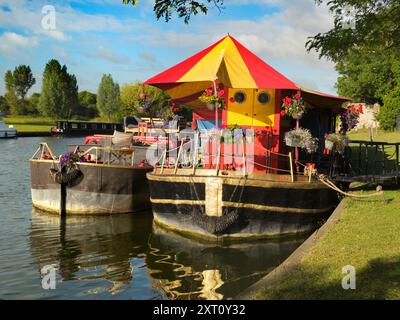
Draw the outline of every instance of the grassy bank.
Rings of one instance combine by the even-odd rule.
[[[400,220],[399,216],[400,200],[400,191],[385,191],[385,198],[390,202],[386,204],[380,199],[365,201],[348,200],[345,211],[340,220],[335,226],[311,251],[302,261],[298,268],[284,276],[282,280],[267,288],[257,297],[261,299],[400,299]],[[343,290],[341,284],[344,275],[341,269],[348,264],[356,268],[356,290]]]
[[[339,221],[302,260],[299,266],[259,294],[258,299],[400,299],[400,190],[385,191],[386,204],[381,197],[361,201],[346,199],[345,209]],[[355,267],[356,273],[356,290],[343,290],[342,285],[342,280],[345,275],[342,271],[343,267],[348,265]],[[374,136],[374,141],[400,142],[400,132],[390,132],[378,131]],[[369,130],[360,130],[349,135],[352,140],[369,140]],[[373,188],[362,192],[375,192]]]
[[[51,128],[55,126],[55,121],[47,118],[40,117],[18,116],[8,116],[1,119],[0,120],[4,122],[9,125],[13,125],[19,132],[49,132]]]

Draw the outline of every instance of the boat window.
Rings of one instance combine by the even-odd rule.
[[[244,103],[246,99],[246,94],[244,92],[240,91],[236,92],[234,96],[235,102],[240,103]]]
[[[258,94],[257,98],[259,103],[262,104],[268,104],[270,100],[270,98],[269,94],[265,92],[262,92]]]
[[[78,124],[76,123],[72,123],[71,126],[72,129],[78,129]]]
[[[87,128],[87,124],[83,123],[82,125],[81,123],[81,128],[84,129],[86,129]]]

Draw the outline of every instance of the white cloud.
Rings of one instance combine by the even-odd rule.
[[[121,64],[128,63],[130,59],[126,56],[112,51],[108,49],[103,46],[98,46],[95,52],[90,52],[85,54],[87,57],[96,58],[102,59],[113,63]]]
[[[0,37],[0,53],[1,53],[7,56],[11,56],[17,53],[20,53],[20,50],[29,49],[38,46],[38,41],[35,36],[31,37],[26,36],[22,35],[12,32],[4,32]]]

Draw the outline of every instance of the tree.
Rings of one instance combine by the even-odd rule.
[[[14,89],[16,94],[20,99],[24,100],[26,95],[30,88],[34,85],[36,81],[32,74],[30,67],[25,65],[20,65],[14,69],[13,76]]]
[[[104,74],[102,78],[98,88],[97,99],[97,108],[100,112],[102,117],[105,117],[108,121],[118,119],[118,112],[120,108],[120,91],[118,83],[114,83],[111,75],[109,73],[108,75]]]
[[[162,117],[167,114],[170,109],[169,104],[170,97],[162,90],[152,86],[143,85],[139,82],[137,82],[132,85],[124,85],[121,89],[121,97],[122,109],[126,111],[124,115],[138,114],[152,118],[157,117]]]
[[[175,11],[177,13],[179,18],[184,18],[184,21],[187,25],[192,15],[196,15],[199,13],[207,14],[210,6],[217,9],[221,12],[224,8],[223,5],[225,0],[205,0],[201,1],[185,0],[155,0],[154,8],[153,9],[156,15],[157,19],[163,18],[167,23],[171,19]],[[137,7],[139,0],[123,0],[123,4],[131,4]]]
[[[79,106],[78,109],[75,113],[78,117],[81,117],[86,119],[90,119],[94,118],[98,116],[98,110],[96,104],[97,97],[96,94],[86,91],[82,91],[78,93]]]
[[[5,97],[8,107],[7,109],[13,114],[16,114],[18,110],[18,100],[15,93],[14,85],[14,81],[12,72],[9,69],[5,74],[5,87],[6,91],[5,93]]]
[[[4,113],[3,112],[7,113],[9,110],[8,111],[8,106],[6,98],[4,96],[0,96],[0,113]]]
[[[38,93],[33,93],[30,98],[27,99],[26,112],[26,114],[35,115],[36,115],[40,114],[39,107],[40,94]]]
[[[400,61],[398,56],[378,49],[373,50],[365,48],[355,48],[350,50],[345,58],[336,64],[336,69],[340,75],[338,79],[338,93],[343,96],[351,97],[356,100],[371,104],[378,103],[382,105],[384,97],[387,94],[397,85],[396,67],[396,63]]]
[[[78,89],[76,77],[68,73],[65,64],[62,68],[57,60],[53,59],[46,64],[43,75],[42,90],[39,101],[39,109],[42,115],[55,119],[70,118],[78,106]]]
[[[390,50],[396,48],[400,48],[400,1],[395,0],[315,0],[318,6],[326,2],[330,10],[334,15],[334,28],[324,34],[320,33],[310,38],[306,45],[309,51],[314,49],[322,56],[337,62],[347,55],[349,49],[363,47],[380,47],[384,50]]]

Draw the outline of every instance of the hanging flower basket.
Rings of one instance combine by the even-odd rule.
[[[201,102],[205,103],[206,107],[210,110],[215,110],[215,107],[222,108],[224,107],[224,97],[225,91],[221,89],[217,88],[216,94],[215,94],[213,89],[209,88],[204,91],[202,95],[198,98]]]
[[[313,137],[312,136],[310,131],[306,129],[302,128],[297,128],[290,131],[286,132],[285,137],[285,141],[287,146],[294,147],[299,147],[307,151],[307,153],[313,153],[317,151],[318,147],[318,139]]]
[[[293,119],[298,120],[300,120],[304,115],[304,111],[301,111],[297,113],[292,113],[292,115],[291,115]]]
[[[304,102],[301,96],[300,92],[294,94],[292,98],[287,96],[283,99],[283,103],[281,107],[282,108],[281,112],[281,116],[287,116],[291,117],[296,120],[298,120],[302,118],[306,110],[305,107]]]
[[[334,143],[332,141],[326,140],[325,141],[325,148],[331,151],[332,151],[334,147]]]

